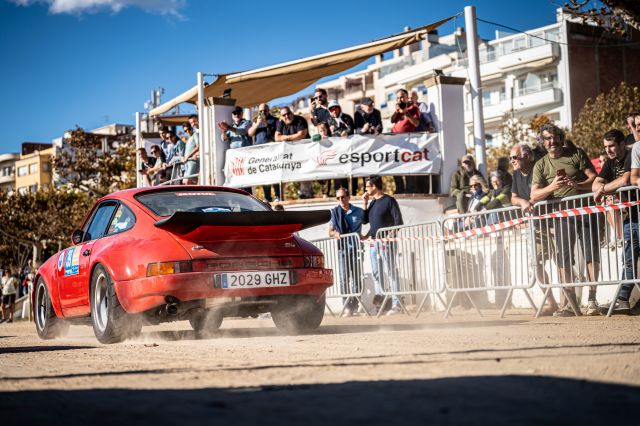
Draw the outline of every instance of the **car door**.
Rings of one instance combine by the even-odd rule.
[[[95,210],[91,218],[84,227],[84,237],[81,243],[67,249],[64,254],[63,267],[60,273],[62,274],[61,305],[65,315],[71,316],[85,314],[89,312],[89,293],[91,261],[91,253],[95,242],[104,236],[118,205],[118,201],[108,200],[101,203]]]

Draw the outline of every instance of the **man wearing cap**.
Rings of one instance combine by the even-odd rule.
[[[380,110],[374,108],[374,104],[371,98],[366,97],[361,100],[359,108],[355,112],[355,125],[357,134],[370,134],[377,135],[382,133],[383,128]]]
[[[311,101],[310,110],[311,121],[315,127],[321,122],[328,123],[331,117],[328,107],[328,98],[327,91],[321,88],[317,88]]]
[[[232,112],[232,123],[230,124],[223,120],[217,124],[222,132],[222,140],[229,143],[228,148],[233,149],[249,146],[251,145],[251,139],[248,134],[251,123],[247,120],[243,118],[243,109],[237,105]]]
[[[346,137],[354,133],[355,129],[355,125],[352,117],[342,112],[341,108],[337,100],[333,100],[329,103],[328,108],[331,115],[328,123],[332,135]]]
[[[482,181],[482,186],[487,187],[486,181],[480,171],[476,169],[474,158],[470,155],[466,154],[461,159],[461,168],[452,176],[450,188],[450,196],[456,198],[456,206],[458,213],[462,213],[466,212],[471,195],[469,191],[470,187],[470,180],[472,176],[478,176]]]

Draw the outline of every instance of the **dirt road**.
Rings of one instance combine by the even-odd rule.
[[[123,424],[136,423],[166,425],[193,423],[246,424],[483,424],[640,424],[640,317],[548,318],[533,320],[529,313],[513,314],[502,320],[491,314],[481,319],[473,313],[460,312],[446,321],[441,314],[427,314],[417,319],[402,317],[334,319],[328,316],[317,333],[301,336],[282,336],[269,320],[226,320],[218,337],[197,340],[186,321],[144,329],[141,339],[108,346],[97,344],[90,327],[72,327],[67,337],[52,341],[39,341],[32,323],[0,324],[0,424]]]

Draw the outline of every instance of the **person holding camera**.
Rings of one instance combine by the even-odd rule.
[[[311,100],[310,109],[310,113],[311,121],[315,127],[321,122],[328,123],[331,118],[331,115],[328,108],[328,98],[327,91],[321,88],[317,88],[314,93],[314,96]]]
[[[232,123],[228,123],[224,120],[217,124],[221,131],[222,140],[229,143],[229,149],[233,149],[250,146],[251,142],[249,135],[250,121],[244,118],[243,117],[243,108],[237,105],[232,112]]]
[[[365,97],[360,101],[360,106],[356,111],[354,115],[355,121],[356,133],[365,135],[368,134],[378,135],[382,132],[383,128],[380,110],[374,108],[374,103],[371,98]]]
[[[275,134],[278,121],[275,117],[270,114],[269,104],[263,103],[258,106],[258,114],[254,122],[251,126],[248,131],[249,136],[254,138],[254,145],[259,145],[276,141],[275,140]],[[279,183],[274,185],[262,185],[265,199],[268,203],[274,201],[271,194],[271,188],[273,188],[276,202],[280,202],[280,187]]]
[[[415,132],[420,122],[420,110],[409,98],[408,90],[400,89],[396,93],[396,100],[395,111],[391,118],[393,124],[392,133],[406,133]],[[411,176],[406,176],[406,186],[402,176],[394,176],[394,180],[396,185],[396,194],[410,193],[415,192],[415,177]]]

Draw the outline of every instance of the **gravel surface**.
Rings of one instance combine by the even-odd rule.
[[[186,321],[144,328],[141,338],[110,346],[98,344],[89,326],[73,326],[66,337],[51,341],[39,341],[32,323],[0,324],[0,424],[33,424],[40,421],[52,424],[112,425],[116,422],[162,425],[191,423],[256,424],[423,424],[640,424],[640,321],[640,317],[532,318],[530,312],[513,313],[500,320],[494,311],[480,318],[475,313],[460,311],[445,321],[440,314],[424,314],[418,319],[401,316],[374,318],[357,317],[337,319],[327,316],[317,333],[298,336],[281,335],[269,319],[225,320],[218,336],[198,339]]]

